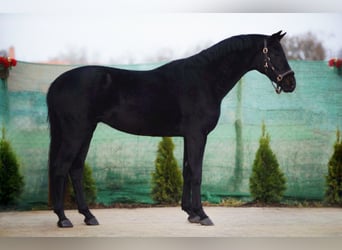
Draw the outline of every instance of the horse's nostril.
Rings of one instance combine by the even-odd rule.
[[[282,87],[285,92],[293,92],[295,90],[296,86],[296,81],[294,76],[293,75],[290,75],[286,76],[283,80],[283,82]]]

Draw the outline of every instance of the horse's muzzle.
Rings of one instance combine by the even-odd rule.
[[[294,76],[294,73],[292,73],[285,76],[284,77],[281,82],[278,83],[283,91],[289,93],[294,91],[296,87],[296,80]]]

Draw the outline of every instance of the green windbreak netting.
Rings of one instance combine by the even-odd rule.
[[[296,74],[297,88],[294,93],[277,95],[266,77],[257,72],[247,73],[222,102],[221,117],[217,126],[208,139],[204,160],[202,189],[203,199],[212,202],[219,202],[222,197],[232,196],[249,197],[249,179],[253,162],[261,133],[261,125],[263,120],[271,137],[271,146],[287,179],[287,187],[286,196],[298,199],[322,199],[325,191],[325,176],[327,172],[327,163],[332,152],[337,127],[342,128],[342,79],[324,62],[292,61],[291,65]],[[76,66],[63,66],[25,63],[20,62],[11,71],[6,83],[2,80],[0,92],[0,123],[6,125],[7,135],[21,162],[21,171],[24,176],[26,184],[21,203],[21,207],[31,207],[48,203],[48,184],[47,171],[49,135],[45,97],[49,85],[59,74]],[[92,168],[98,191],[97,203],[109,204],[121,202],[152,203],[150,192],[151,173],[154,169],[157,147],[160,138],[129,135],[113,129],[103,124],[99,124],[93,138],[87,159]],[[175,155],[181,167],[183,151],[183,138],[173,138],[176,145]],[[124,68],[140,70],[150,69],[159,65],[131,65]]]

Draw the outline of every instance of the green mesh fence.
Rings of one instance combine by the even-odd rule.
[[[209,136],[204,159],[202,192],[204,201],[219,202],[223,196],[249,197],[249,178],[261,131],[261,124],[264,120],[271,137],[271,146],[287,179],[287,187],[286,196],[298,199],[322,199],[324,195],[328,159],[332,153],[336,128],[342,128],[342,78],[327,66],[326,62],[318,61],[314,62],[294,61],[290,65],[296,73],[297,87],[295,93],[277,95],[266,77],[256,72],[249,72],[222,101],[221,117],[217,127]],[[49,138],[45,97],[49,85],[59,74],[76,66],[63,66],[25,63],[21,62],[12,69],[6,82],[0,81],[0,123],[6,125],[8,137],[21,162],[21,170],[26,183],[20,206],[26,208],[47,204],[48,194],[47,162]],[[92,167],[98,191],[97,202],[107,204],[120,202],[153,203],[150,194],[151,173],[154,169],[157,146],[160,138],[129,135],[113,129],[103,124],[99,124],[94,134],[87,160]],[[183,152],[183,138],[174,138],[176,148],[175,155],[181,167]],[[131,65],[124,68],[139,70],[150,69],[159,65]]]

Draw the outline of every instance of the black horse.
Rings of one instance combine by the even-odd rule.
[[[98,123],[102,122],[114,128],[132,134],[150,136],[178,136],[184,138],[183,178],[184,182],[181,207],[189,215],[188,221],[208,226],[213,224],[202,208],[201,197],[202,164],[207,136],[215,127],[219,119],[221,101],[245,73],[251,70],[256,70],[266,75],[271,81],[277,93],[294,91],[296,84],[294,73],[290,68],[280,42],[284,35],[281,31],[270,36],[262,35],[242,35],[229,38],[191,57],[173,61],[155,69],[146,71],[135,71],[99,66],[88,66],[76,68],[62,74],[51,84],[47,96],[47,100],[51,139],[49,157],[50,194],[52,199],[54,211],[58,216],[58,227],[72,227],[72,223],[65,217],[63,203],[66,179],[70,175],[75,192],[79,212],[85,216],[85,224],[90,225],[97,225],[98,221],[89,210],[83,194],[82,179],[84,164],[93,133]]]

